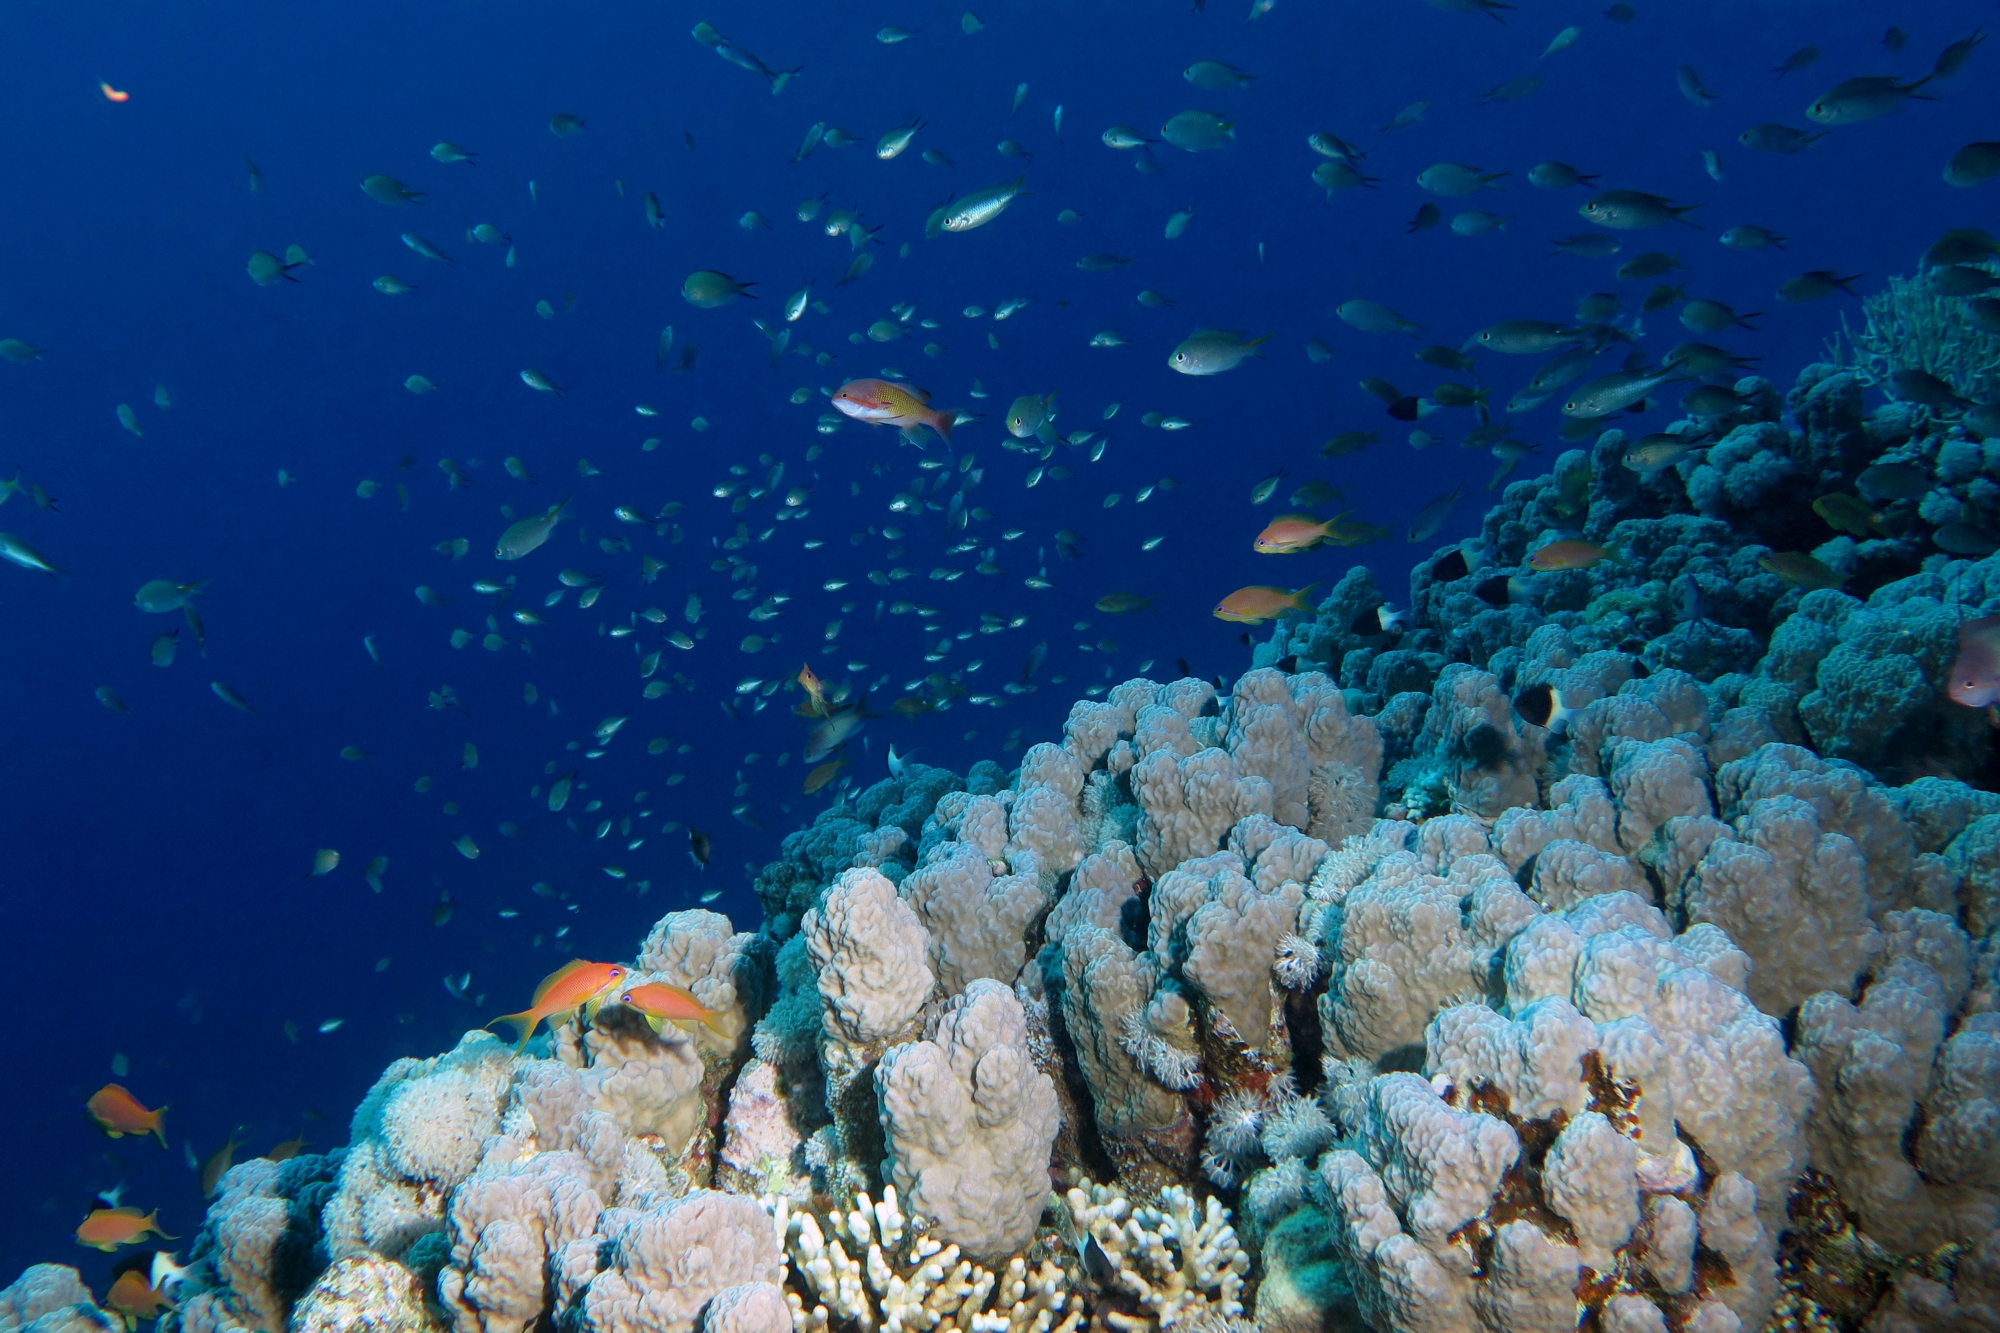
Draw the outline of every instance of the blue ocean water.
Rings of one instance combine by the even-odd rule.
[[[1284,0],[1247,22],[1240,3],[973,4],[984,29],[965,34],[959,7],[911,2],[876,5],[16,5],[9,14],[7,210],[0,211],[0,332],[46,354],[0,367],[0,471],[55,498],[12,497],[0,523],[66,572],[2,569],[9,635],[0,674],[9,838],[0,865],[0,950],[19,1013],[0,1139],[15,1146],[0,1224],[0,1273],[45,1257],[109,1267],[69,1238],[97,1191],[117,1185],[179,1235],[198,1223],[197,1160],[242,1126],[248,1154],[299,1135],[327,1147],[379,1069],[515,1007],[562,956],[625,957],[650,921],[714,888],[739,925],[756,919],[747,875],[837,790],[802,796],[804,721],[742,681],[788,681],[803,660],[882,711],[846,749],[855,782],[880,777],[888,749],[955,768],[1052,735],[1084,689],[1150,670],[1235,675],[1250,655],[1212,604],[1245,583],[1327,584],[1366,561],[1393,596],[1412,559],[1476,529],[1494,459],[1460,447],[1469,411],[1426,419],[1444,443],[1420,453],[1357,381],[1379,376],[1415,393],[1447,377],[1411,359],[1418,340],[1356,332],[1333,312],[1355,296],[1389,304],[1448,346],[1501,318],[1567,319],[1586,292],[1645,293],[1614,268],[1646,249],[1680,252],[1690,293],[1765,312],[1756,331],[1717,336],[1786,388],[1855,301],[1775,304],[1780,280],[1825,267],[1873,291],[1947,228],[1991,225],[1991,200],[1938,178],[1953,150],[1992,132],[1987,53],[1904,114],[1846,127],[1797,156],[1750,152],[1736,138],[1857,74],[1916,76],[1989,17],[1979,4],[1646,3],[1624,24],[1593,4],[1522,3],[1496,20],[1403,0],[1360,6]],[[1249,541],[1312,478],[1339,485],[1355,518],[1399,525],[1454,486],[1464,495],[1433,541],[1258,557]],[[1700,208],[1701,225],[1625,233],[1613,259],[1551,255],[1589,191],[1537,191],[1525,172],[1548,157]],[[973,413],[944,452],[853,421],[822,435],[823,391],[888,368]],[[1443,160],[1508,172],[1503,190],[1444,204],[1514,215],[1501,233],[1407,232],[1422,168]],[[1060,430],[1105,432],[1102,460],[1062,447],[1037,487],[999,422],[1015,396],[1054,392]],[[1190,107],[1233,120],[1234,140],[1214,153],[1151,147],[1156,176],[1098,140],[1106,126],[1157,127]],[[123,1057],[121,1082],[167,1114],[171,1146],[104,1139],[79,1109]],[[1260,358],[1213,379],[1174,375],[1166,353],[1200,326],[1274,335]],[[925,239],[937,204],[1023,174],[1029,192],[987,228]],[[1327,197],[1311,178],[1319,129],[1358,144],[1380,186]],[[795,211],[820,196],[881,228],[869,272],[838,287],[854,250]],[[566,520],[540,552],[503,564],[492,543],[513,518],[567,499]],[[198,582],[205,647],[180,617],[136,610],[133,592],[152,579]],[[988,520],[889,510],[915,476],[963,487]],[[779,95],[689,35],[700,20],[794,77]],[[805,279],[818,299],[775,368],[757,329]],[[756,299],[696,310],[677,293],[697,268],[755,281]],[[1530,476],[1561,453],[1553,403],[1518,419]],[[952,707],[904,718],[887,706],[929,673],[951,678]],[[887,345],[849,340],[905,302],[937,326]],[[253,285],[245,260],[297,244],[314,257],[287,282]],[[1486,357],[1478,368],[1498,405],[1528,380],[1536,358]],[[1255,73],[1251,87],[1203,92],[1181,77],[1200,58]],[[542,605],[566,567],[603,578],[598,603]],[[1788,248],[1738,253],[1716,242],[1735,223],[1769,226]],[[421,204],[386,208],[357,187],[380,172],[424,193]],[[654,649],[687,684],[646,700],[638,657]],[[613,517],[678,501],[680,540]],[[694,650],[661,647],[694,592],[705,602]],[[717,484],[755,485],[782,461],[782,485],[738,514]],[[1318,445],[1342,430],[1380,430],[1366,451],[1326,461]],[[1650,355],[1689,338],[1667,312],[1643,318]],[[816,121],[861,140],[790,161]],[[1110,617],[1093,603],[1120,590],[1155,598],[1155,610]],[[878,136],[921,116],[910,152],[878,161]],[[1528,74],[1546,82],[1522,100],[1486,104],[1482,92]],[[711,563],[733,554],[757,565],[751,599]],[[517,263],[465,233],[483,221],[511,236]],[[1718,100],[1700,109],[1675,87],[1684,62]],[[547,785],[573,770],[586,784],[553,814]],[[663,325],[695,362],[655,368]],[[883,607],[899,599],[938,608],[937,630]],[[1819,62],[1780,80],[1771,69],[1808,44]],[[687,825],[714,839],[705,871],[687,855]],[[440,139],[477,151],[471,166],[431,160]],[[1045,642],[1032,693],[1003,692]],[[960,312],[1033,297],[1004,323]],[[148,660],[155,636],[179,629],[172,666]],[[456,262],[423,260],[399,236],[423,235]],[[812,488],[799,518],[775,518],[795,485]],[[1253,507],[1252,485],[1284,468],[1275,499]],[[532,366],[566,390],[536,394],[518,376]],[[1191,420],[1177,433],[1140,425],[1147,411]],[[746,617],[771,594],[790,594],[776,620]],[[1130,258],[1110,273],[1076,267],[1097,252]],[[1421,99],[1422,123],[1379,131]],[[505,601],[472,584],[515,577]]]

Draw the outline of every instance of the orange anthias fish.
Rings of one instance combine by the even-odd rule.
[[[136,1243],[150,1234],[169,1239],[175,1239],[157,1227],[157,1213],[142,1213],[135,1206],[93,1210],[78,1227],[74,1236],[79,1244],[111,1253],[122,1246]]]
[[[1250,586],[1239,589],[1225,597],[1212,611],[1216,618],[1236,623],[1259,624],[1292,611],[1311,614],[1314,609],[1307,596],[1319,584],[1312,584],[1292,592],[1270,586]]]
[[[93,1121],[112,1138],[150,1133],[156,1136],[163,1148],[167,1146],[162,1123],[165,1107],[149,1111],[122,1085],[107,1084],[91,1096],[84,1107]]]
[[[1332,538],[1336,520],[1320,521],[1315,515],[1299,513],[1282,515],[1272,521],[1253,541],[1253,551],[1268,554],[1287,554],[1307,551]]]
[[[104,97],[108,100],[115,103],[122,103],[128,101],[130,96],[129,92],[116,89],[106,81],[100,81],[100,89]]]
[[[125,1317],[128,1327],[135,1326],[139,1321],[157,1318],[164,1310],[174,1308],[174,1303],[161,1291],[149,1285],[145,1274],[138,1270],[128,1270],[117,1278],[106,1297],[104,1304]]]
[[[298,1156],[311,1144],[303,1135],[275,1145],[263,1155],[264,1159],[275,1162],[287,1161]]]
[[[802,715],[814,717],[827,717],[830,711],[822,683],[807,663],[802,665],[796,680],[809,697],[799,710]]]
[[[557,1021],[591,1002],[626,978],[628,971],[623,965],[591,962],[579,959],[571,962],[546,977],[535,990],[531,1008],[521,1013],[499,1016],[488,1024],[511,1023],[521,1029],[517,1053],[523,1050],[536,1029],[545,1018]]]
[[[1959,630],[1959,652],[1950,670],[1947,692],[1952,701],[1974,708],[1991,708],[2000,702],[2000,617],[1986,617],[1965,623]]]
[[[725,1039],[729,1034],[714,1021],[720,1012],[706,1007],[687,989],[665,982],[650,982],[632,988],[619,995],[619,1002],[639,1011],[647,1016],[657,1032],[663,1022],[700,1022]]]
[[[1528,557],[1527,562],[1532,569],[1544,572],[1587,569],[1605,560],[1622,561],[1622,555],[1616,543],[1609,546],[1582,540],[1560,540],[1541,547]]]
[[[847,416],[870,423],[896,426],[913,437],[920,427],[927,426],[948,443],[956,413],[928,408],[929,393],[880,379],[858,379],[845,383],[832,397],[833,405]]]

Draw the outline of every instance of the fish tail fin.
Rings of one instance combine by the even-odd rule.
[[[943,441],[949,444],[951,440],[951,432],[956,420],[956,410],[934,410],[931,414],[930,424]]]
[[[730,1040],[733,1036],[721,1026],[717,1020],[719,1016],[718,1012],[711,1011],[704,1014],[701,1019],[701,1023],[717,1036],[725,1040]]]
[[[1549,692],[1550,696],[1550,714],[1546,723],[1546,729],[1553,734],[1560,735],[1568,732],[1573,711],[1563,702],[1561,689],[1551,688]]]
[[[777,71],[770,76],[772,94],[775,96],[781,93],[788,82],[803,70],[803,65],[787,70]]]
[[[516,1051],[517,1055],[524,1051],[530,1037],[540,1021],[541,1016],[531,1010],[520,1013],[498,1016],[484,1026],[489,1029],[498,1024],[512,1024],[517,1028],[519,1035]]]
[[[164,1131],[163,1117],[168,1107],[161,1107],[154,1115],[150,1131],[158,1140],[163,1150],[168,1150],[170,1146]]]
[[[1296,590],[1292,595],[1291,601],[1293,606],[1300,610],[1310,612],[1314,609],[1307,596],[1320,584],[1316,582]]]

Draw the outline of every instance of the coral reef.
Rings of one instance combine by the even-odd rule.
[[[1454,579],[1415,570],[1406,633],[1357,633],[1381,592],[1367,569],[1348,570],[1313,617],[1278,625],[1236,682],[1129,680],[1073,707],[1059,737],[961,775],[923,765],[834,801],[757,876],[758,930],[699,909],[668,914],[639,945],[633,975],[687,988],[718,1015],[713,1028],[659,1030],[612,1002],[515,1052],[485,1033],[383,1072],[336,1152],[231,1170],[193,1247],[200,1279],[167,1322],[187,1333],[431,1333],[956,1330],[972,1333],[1381,1330],[1966,1329],[1995,1327],[2000,1262],[2000,811],[1991,723],[1942,689],[1961,623],[2000,611],[2000,558],[1953,558],[2000,549],[2000,457],[1962,418],[1894,395],[1896,371],[1921,365],[1979,390],[1988,366],[1919,281],[1872,309],[1853,364],[1810,366],[1785,397],[1760,378],[1734,380],[1738,408],[1677,430],[1698,447],[1667,469],[1632,470],[1616,428],[1503,493]],[[41,1265],[0,1295],[0,1333],[108,1327],[73,1272]],[[1557,536],[1616,544],[1616,558],[1538,574],[1526,556]],[[1935,341],[1895,341],[1912,319]]]

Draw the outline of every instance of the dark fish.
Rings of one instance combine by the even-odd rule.
[[[1176,666],[1179,673],[1179,678],[1192,678],[1193,672],[1186,658],[1182,657],[1176,659]]]
[[[1527,173],[1530,182],[1540,188],[1553,190],[1570,188],[1577,185],[1592,183],[1599,179],[1598,175],[1585,173],[1573,166],[1558,160],[1548,160],[1538,164]]]
[[[1394,403],[1405,396],[1402,391],[1392,384],[1379,378],[1369,377],[1358,382],[1364,390],[1386,403]]]
[[[1576,298],[1576,317],[1588,324],[1599,324],[1611,318],[1618,318],[1618,312],[1624,309],[1624,302],[1618,298],[1618,292],[1590,292],[1590,294]]]
[[[1982,32],[1976,32],[1970,37],[1954,42],[1942,51],[1934,64],[1932,79],[1947,79],[1956,74],[1984,38]]]
[[[1978,404],[1967,410],[1960,420],[1960,426],[1976,438],[1982,440],[2000,437],[2000,404]]]
[[[1562,238],[1554,238],[1551,243],[1556,247],[1555,253],[1587,258],[1599,258],[1613,256],[1621,250],[1623,244],[1616,237],[1599,233],[1588,233]]]
[[[1567,730],[1571,712],[1564,704],[1559,690],[1546,684],[1540,684],[1530,687],[1514,697],[1512,702],[1515,712],[1526,722],[1559,735]]]
[[[1799,552],[1772,552],[1758,558],[1758,563],[1761,568],[1790,584],[1810,590],[1836,588],[1845,582],[1846,578],[1812,556]]]
[[[1662,276],[1671,270],[1678,268],[1684,269],[1689,267],[1681,262],[1679,252],[1670,255],[1663,252],[1648,252],[1625,262],[1617,271],[1617,277],[1621,280],[1640,280]]]
[[[1632,5],[1625,3],[1621,2],[1612,4],[1604,11],[1604,17],[1622,24],[1629,24],[1637,18],[1637,12]]]
[[[1502,608],[1524,599],[1527,585],[1516,576],[1501,574],[1492,576],[1475,585],[1474,593],[1479,599],[1496,608]]]
[[[1950,230],[1930,247],[1922,260],[1926,267],[1984,262],[2000,254],[2000,246],[1989,232],[1975,228]]]
[[[1881,40],[1882,47],[1891,53],[1900,53],[1905,47],[1907,43],[1907,36],[1899,27],[1891,26],[1885,32]]]
[[[2000,332],[2000,299],[1989,297],[1983,297],[1968,301],[1966,308],[1967,315],[1974,325],[1988,332]]]
[[[1716,96],[1708,92],[1702,84],[1699,75],[1692,65],[1684,64],[1679,67],[1676,77],[1677,85],[1683,96],[1697,107],[1706,108],[1710,106],[1717,100]]]
[[[1389,404],[1387,410],[1392,418],[1402,421],[1415,421],[1422,415],[1421,400],[1415,396],[1404,396]]]
[[[1988,708],[2000,702],[2000,617],[1986,617],[1965,623],[1959,628],[1959,653],[1951,666],[1947,694],[1956,702],[1973,708]]]
[[[1849,284],[1865,275],[1856,274],[1843,277],[1831,270],[1817,270],[1807,272],[1787,280],[1778,287],[1777,294],[1780,299],[1793,303],[1802,303],[1820,299],[1837,290],[1856,295]]]
[[[1747,129],[1738,136],[1738,141],[1746,147],[1755,151],[1791,155],[1811,150],[1813,145],[1832,131],[1809,132],[1774,122],[1765,122]]]
[[[1414,233],[1435,227],[1442,220],[1442,211],[1436,203],[1427,201],[1422,204],[1415,215],[1406,226],[1406,233]]]
[[[1750,405],[1751,400],[1726,387],[1715,385],[1702,385],[1686,394],[1681,401],[1681,408],[1689,414],[1709,418],[1725,416]]]
[[[1917,500],[1930,492],[1934,485],[1925,471],[1906,463],[1881,463],[1863,470],[1856,479],[1858,488],[1866,495],[1877,500]]]
[[[1467,577],[1470,572],[1470,565],[1463,550],[1455,548],[1437,559],[1431,567],[1431,575],[1435,582],[1454,582]]]
[[[1045,662],[1048,651],[1048,644],[1043,640],[1030,649],[1024,663],[1020,679],[1022,684],[1028,683]]]
[[[434,926],[442,926],[450,920],[453,911],[454,903],[450,896],[448,888],[441,888],[439,900],[432,910],[431,919]]]
[[[1505,82],[1480,94],[1482,103],[1488,104],[1518,100],[1532,95],[1544,86],[1544,80],[1535,76],[1522,76]]]
[[[1677,346],[1666,355],[1666,361],[1677,364],[1690,373],[1698,376],[1727,375],[1734,377],[1734,372],[1747,370],[1761,358],[1739,356],[1724,349],[1701,343],[1685,343]]]
[[[712,841],[708,834],[690,825],[688,832],[688,850],[692,861],[698,869],[705,869],[709,863],[712,855]]]
[[[1939,413],[1960,410],[1969,407],[1971,403],[1958,395],[1951,385],[1939,377],[1921,369],[1907,368],[1895,371],[1890,377],[1889,386],[1895,397],[1901,400],[1919,403]]]
[[[1931,276],[1932,291],[1938,295],[1949,297],[1963,297],[1978,296],[2000,285],[2000,278],[1985,269],[1963,265],[1947,265],[1935,269]]]
[[[1326,457],[1337,457],[1358,451],[1379,440],[1379,431],[1349,431],[1334,436],[1321,446],[1320,453]]]
[[[1796,51],[1772,71],[1781,78],[1788,73],[1801,71],[1815,64],[1821,55],[1820,47],[1806,46]]]
[[[1473,369],[1473,361],[1459,350],[1443,345],[1429,345],[1414,353],[1415,357],[1426,364],[1448,371],[1469,372]]]
[[[1961,522],[1954,522],[1939,528],[1933,535],[1933,540],[1939,548],[1953,554],[1982,558],[2000,550],[2000,538],[1982,528]]]
[[[1642,301],[1641,310],[1645,313],[1651,313],[1670,308],[1675,302],[1688,300],[1685,280],[1679,284],[1673,285],[1660,284],[1655,286]]]
[[[1406,633],[1409,627],[1406,613],[1393,610],[1386,602],[1371,609],[1358,613],[1350,623],[1350,632],[1358,636],[1373,637]]]

